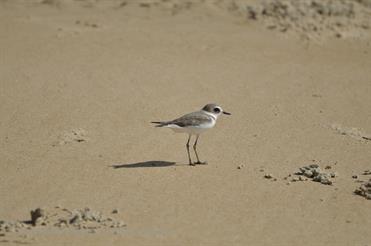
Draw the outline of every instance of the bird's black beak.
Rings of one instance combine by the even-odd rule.
[[[231,115],[231,113],[223,111],[223,114],[230,115]]]

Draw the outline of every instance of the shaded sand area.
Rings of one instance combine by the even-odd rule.
[[[318,1],[302,1],[309,5],[286,5],[287,1],[278,1],[286,6],[258,5],[258,1],[87,1],[82,0],[1,1],[0,6],[0,222],[4,225],[0,232],[0,246],[26,243],[36,245],[150,245],[371,245],[371,201],[366,198],[371,166],[371,45],[368,1],[328,1],[330,12],[317,9]],[[209,164],[195,167],[187,166],[186,136],[151,126],[150,121],[171,119],[200,108],[210,102],[216,102],[233,115],[220,118],[215,128],[201,137],[199,143],[199,155]],[[109,216],[115,211],[114,219],[126,225],[118,231],[108,226],[93,231],[76,229],[73,218],[77,211],[92,211]],[[51,225],[14,225],[10,222],[30,220],[30,211],[40,207],[52,212],[57,207],[73,211],[66,220],[66,229]],[[294,18],[302,9],[308,7],[312,17]],[[95,216],[94,223],[101,223]]]

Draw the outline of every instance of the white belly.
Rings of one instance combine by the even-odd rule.
[[[174,132],[179,133],[185,133],[193,135],[197,135],[202,133],[209,129],[210,129],[215,126],[215,121],[210,122],[212,123],[205,124],[198,126],[179,127],[178,125],[172,124],[165,126],[166,127],[171,128]]]

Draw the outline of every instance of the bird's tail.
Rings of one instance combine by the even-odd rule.
[[[150,123],[157,124],[155,127],[162,127],[167,125],[169,123],[167,122],[153,121]]]

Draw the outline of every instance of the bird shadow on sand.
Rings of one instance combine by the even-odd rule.
[[[173,166],[177,163],[176,162],[162,161],[146,161],[142,162],[133,163],[125,164],[115,164],[110,166],[115,169],[124,168],[138,168],[157,167],[166,167]]]

